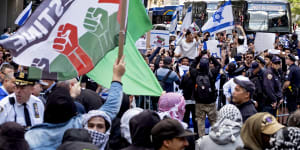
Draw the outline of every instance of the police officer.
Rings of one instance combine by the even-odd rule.
[[[281,76],[278,70],[281,68],[281,60],[278,56],[274,55],[272,58],[271,68],[268,68],[265,72],[263,76],[264,96],[265,97],[263,102],[262,111],[264,112],[268,112],[276,116],[276,114],[277,102],[281,102],[283,97],[282,95],[282,91]]]
[[[21,72],[17,74],[16,75],[16,81],[15,79],[16,88],[14,93],[6,97],[0,101],[0,124],[10,121],[16,122],[23,126],[27,128],[33,126],[37,124],[43,123],[44,111],[44,106],[42,102],[36,97],[31,94],[33,90],[33,86],[36,82],[33,80],[29,80],[27,74],[23,73],[25,72]]]
[[[286,97],[287,101],[287,105],[289,113],[291,113],[297,109],[297,99],[300,95],[299,96],[300,80],[300,68],[297,66],[295,64],[296,59],[294,55],[290,54],[289,54],[286,59],[286,63],[289,67],[289,68],[285,77],[285,81],[283,87],[284,94]]]
[[[257,110],[255,108],[253,100],[251,100],[252,95],[255,90],[255,85],[250,81],[248,77],[240,76],[238,76],[233,79],[233,80],[236,85],[233,94],[233,102],[237,107],[240,111],[244,122],[251,116],[256,113],[257,113]]]
[[[263,88],[264,90],[263,81],[263,75],[265,70],[264,67],[265,62],[262,57],[257,57],[255,62],[253,62],[250,69],[249,70],[250,73],[249,78],[254,84],[255,86],[255,90],[253,94],[253,98],[256,102],[257,100],[258,105],[257,109],[259,112],[262,111],[262,100],[264,99],[263,94]]]

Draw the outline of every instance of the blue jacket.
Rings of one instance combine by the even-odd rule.
[[[4,97],[8,96],[8,93],[2,89],[3,87],[1,85],[0,90],[0,99],[1,101]]]
[[[26,132],[25,137],[25,138],[29,145],[31,150],[56,150],[56,149],[61,143],[64,133],[67,129],[74,128],[83,128],[83,118],[85,114],[81,115],[80,113],[79,115],[75,116],[68,121],[68,122],[57,124],[44,123],[33,127],[28,131]],[[114,119],[119,111],[122,100],[123,91],[122,89],[122,85],[118,82],[112,82],[108,98],[104,104],[98,110],[104,111],[111,119],[112,120]]]
[[[174,92],[174,85],[173,81],[174,82],[178,85],[180,84],[180,80],[177,74],[175,73],[177,72],[172,71],[164,83],[165,83],[165,89],[163,89],[164,91],[169,92]],[[160,81],[162,81],[165,76],[166,76],[170,69],[166,68],[159,68],[156,73],[157,79]]]

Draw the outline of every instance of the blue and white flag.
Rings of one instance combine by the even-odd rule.
[[[177,27],[177,20],[179,19],[177,19],[179,11],[179,9],[181,8],[177,7],[173,14],[170,26],[170,34],[175,34]]]
[[[189,6],[186,14],[182,23],[181,27],[181,31],[185,30],[183,29],[187,30],[192,23],[192,4],[189,5],[191,6]]]
[[[15,21],[15,24],[19,26],[22,26],[24,24],[31,14],[32,10],[32,0],[27,6],[21,13],[17,18]]]
[[[210,32],[211,35],[218,32],[234,28],[234,21],[232,11],[232,7],[231,0],[227,1],[214,13],[210,19],[206,22],[202,28],[203,33],[208,32]]]

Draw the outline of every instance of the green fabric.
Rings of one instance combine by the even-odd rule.
[[[124,47],[124,51],[126,66],[126,70],[125,74],[122,79],[123,87],[125,93],[132,95],[141,95],[156,96],[160,96],[162,92],[162,89],[153,73],[152,72],[135,46],[135,41],[142,36],[145,32],[149,31],[152,27],[150,20],[146,13],[145,8],[142,4],[140,0],[130,0],[128,16],[128,23],[126,37],[126,43]],[[112,78],[113,70],[113,65],[117,57],[118,53],[118,47],[106,54],[104,58],[96,65],[94,69],[87,74],[88,76],[99,84],[109,89]]]
[[[139,95],[160,96],[162,92],[161,87],[158,82],[156,78],[150,69],[137,49],[136,50],[135,44],[129,33],[127,33],[126,46],[125,44],[124,50],[126,69],[125,75],[122,78],[123,88],[125,93],[132,95]],[[87,74],[89,77],[99,84],[109,89],[112,79],[113,71],[113,64],[117,58],[118,52],[118,48],[111,51],[96,65],[94,69]]]

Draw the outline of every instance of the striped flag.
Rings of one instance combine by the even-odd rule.
[[[27,6],[16,19],[15,22],[16,25],[21,26],[24,24],[31,14],[32,10],[32,0]]]
[[[186,14],[184,19],[182,23],[181,30],[181,31],[186,30],[187,30],[192,23],[192,4],[189,5],[191,6],[189,6]]]
[[[175,34],[177,27],[177,19],[179,11],[179,7],[177,7],[175,11],[174,10],[173,14],[170,27],[170,34]]]
[[[218,32],[234,28],[234,23],[232,9],[232,5],[230,0],[228,1],[227,1],[214,13],[210,19],[206,22],[202,28],[202,32],[204,33],[206,32],[210,32],[211,35]]]

